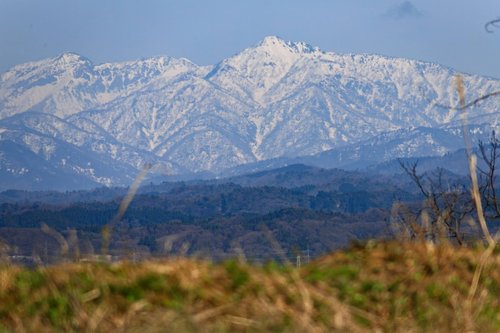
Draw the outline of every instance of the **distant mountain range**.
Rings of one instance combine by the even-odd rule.
[[[289,42],[276,37],[266,37],[262,42],[212,66],[199,66],[186,59],[156,57],[132,62],[96,64],[78,54],[66,53],[54,58],[19,65],[0,75],[0,189],[69,189],[130,184],[140,169],[147,163],[152,163],[151,179],[193,177],[207,175],[227,176],[297,163],[326,167],[360,168],[386,162],[399,157],[443,156],[463,147],[460,111],[435,107],[436,103],[450,105],[457,99],[454,84],[455,71],[433,63],[374,55],[345,55],[322,51],[303,42]],[[469,110],[468,132],[474,140],[484,138],[500,126],[500,99],[491,98]],[[500,80],[462,73],[469,100],[500,89]]]

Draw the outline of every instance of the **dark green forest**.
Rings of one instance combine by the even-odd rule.
[[[347,246],[350,242],[376,238],[391,238],[396,236],[391,211],[395,203],[411,203],[418,208],[424,198],[407,175],[385,176],[339,170],[328,170],[298,165],[288,167],[222,180],[153,184],[147,184],[140,188],[123,216],[110,227],[123,198],[127,192],[126,188],[103,188],[90,191],[60,192],[36,192],[8,191],[0,193],[0,239],[11,257],[51,262],[57,258],[78,256],[83,258],[100,254],[103,250],[103,228],[110,226],[109,254],[118,259],[128,257],[141,258],[188,255],[219,260],[243,255],[247,260],[262,262],[271,259],[286,260],[304,253],[310,258]],[[441,171],[437,174],[429,173],[429,180],[437,177],[448,186],[464,187],[468,179]]]

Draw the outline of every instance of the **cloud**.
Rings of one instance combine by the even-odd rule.
[[[388,9],[382,16],[386,18],[397,20],[405,19],[410,18],[420,18],[424,16],[424,14],[410,1],[404,1]]]

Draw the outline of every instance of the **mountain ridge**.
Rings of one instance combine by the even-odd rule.
[[[56,117],[48,124],[30,130],[39,138],[49,136],[65,137],[57,127],[64,123],[77,127],[91,140],[85,146],[76,144],[80,138],[67,137],[66,142],[80,148],[85,148],[88,154],[120,163],[136,171],[149,162],[156,165],[155,173],[173,175],[210,171],[214,173],[241,165],[278,158],[293,158],[318,154],[344,146],[349,147],[388,132],[423,127],[438,131],[448,127],[457,127],[461,117],[456,110],[435,108],[435,103],[448,104],[457,96],[453,86],[456,73],[451,69],[434,63],[375,55],[347,55],[324,51],[303,42],[290,42],[275,36],[268,36],[259,43],[223,60],[212,66],[199,66],[186,59],[160,56],[134,61],[97,64],[75,53],[64,53],[54,58],[18,65],[0,75],[0,141],[12,138],[9,119],[19,114],[37,119],[37,113],[46,113]],[[486,124],[492,129],[499,129],[498,100],[485,101],[472,110],[472,125],[480,127]],[[469,100],[500,88],[500,80],[462,73]],[[441,155],[461,147],[453,143],[431,149],[430,155]],[[5,150],[0,160],[0,170],[10,154]],[[18,142],[39,155],[25,139]],[[394,151],[388,159],[407,156]],[[108,185],[125,185],[112,182]]]

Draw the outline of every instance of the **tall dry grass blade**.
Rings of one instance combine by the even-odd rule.
[[[465,98],[465,88],[463,83],[463,79],[461,75],[457,75],[456,80],[457,90],[459,98],[459,102],[462,110],[463,133],[465,142],[469,165],[469,169],[472,185],[471,192],[472,198],[475,204],[480,225],[483,234],[489,244],[496,244],[488,229],[483,210],[477,176],[477,157],[472,152],[472,143],[467,131],[467,116]]]
[[[431,241],[427,238],[431,231],[431,221],[429,215],[429,214],[426,209],[422,210],[421,217],[423,229],[419,238],[421,238],[421,241],[431,244],[432,244],[432,241]]]
[[[113,229],[119,222],[123,217],[128,207],[132,201],[136,194],[142,182],[151,168],[152,168],[152,164],[146,164],[139,173],[130,187],[126,195],[122,200],[119,207],[117,214],[113,218],[101,231],[103,244],[101,249],[102,255],[106,255],[109,248],[109,244],[113,230]]]
[[[61,251],[61,256],[64,257],[68,254],[69,248],[68,242],[66,240],[62,234],[57,231],[56,230],[49,227],[46,223],[42,223],[41,228],[42,232],[43,232],[55,239],[58,243],[60,247]]]
[[[471,178],[472,182],[472,186],[471,193],[476,206],[479,221],[482,232],[488,243],[488,244],[493,246],[495,245],[495,241],[491,235],[487,226],[482,206],[481,197],[479,191],[477,176],[476,172],[477,162],[477,158],[473,153],[469,158],[469,165]]]
[[[247,259],[244,251],[240,243],[236,240],[235,240],[231,242],[231,246],[234,250],[238,260],[240,264],[246,263],[247,261]]]
[[[271,232],[266,226],[262,226],[262,230],[266,238],[269,242],[273,250],[283,262],[284,263],[291,266],[293,265],[287,257],[285,252],[279,243],[274,237]]]
[[[457,89],[461,110],[463,110],[462,118],[463,122],[463,133],[466,146],[469,165],[469,169],[472,185],[471,192],[472,198],[476,207],[477,215],[482,232],[488,244],[488,246],[481,256],[480,262],[476,268],[474,274],[469,291],[466,306],[470,309],[472,309],[472,302],[478,288],[481,275],[488,260],[492,254],[496,246],[496,242],[491,235],[486,222],[482,205],[477,176],[477,159],[476,155],[472,153],[472,145],[467,130],[467,119],[465,97],[465,90],[462,77],[458,74],[456,78]]]
[[[76,262],[80,260],[80,249],[79,244],[78,233],[76,229],[70,229],[69,232],[68,243],[69,249],[72,249],[73,254],[73,258]]]
[[[312,324],[312,318],[313,304],[311,295],[309,290],[306,286],[299,273],[299,269],[291,269],[290,275],[293,281],[297,287],[302,300],[303,315],[301,319],[301,325],[305,332],[306,331],[311,332],[315,330]],[[273,236],[271,231],[267,227],[263,226],[262,228],[264,233],[266,237],[270,243],[273,249],[282,259],[284,263],[291,266],[292,264],[288,259],[285,252],[277,240]]]
[[[182,243],[180,248],[178,252],[178,256],[182,257],[186,257],[188,253],[191,246],[190,242],[186,241]]]
[[[9,261],[10,246],[6,242],[1,239],[0,240],[0,263],[6,264],[4,263],[9,263],[10,259]]]
[[[161,250],[162,254],[167,255],[173,254],[172,253],[174,247],[174,243],[179,239],[185,235],[185,233],[175,233],[177,234],[172,234],[158,238],[157,242],[162,245]]]
[[[488,260],[493,253],[495,246],[490,244],[484,252],[482,253],[479,264],[476,269],[474,273],[473,279],[470,287],[468,296],[467,300],[468,304],[471,304],[474,297],[477,291],[479,284],[480,277],[488,261]]]

